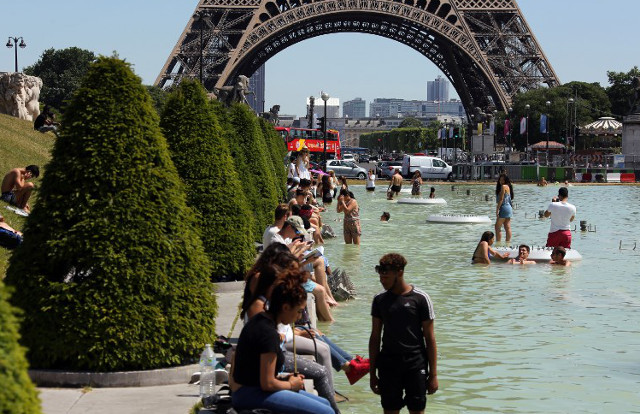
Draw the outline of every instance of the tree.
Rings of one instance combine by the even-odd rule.
[[[0,414],[7,414],[21,413],[25,414],[34,413],[41,413],[40,404],[36,390],[27,373],[27,362],[24,349],[18,344],[19,332],[16,308],[11,307],[8,301],[8,291],[0,279],[0,402]]]
[[[154,108],[158,114],[161,114],[164,108],[164,106],[168,98],[168,92],[161,88],[156,86],[148,85],[144,85],[150,95],[152,99]]]
[[[160,368],[191,362],[214,336],[215,298],[210,280],[211,268],[195,228],[195,215],[187,206],[184,188],[173,164],[148,93],[126,63],[115,58],[100,58],[91,67],[64,114],[60,138],[56,142],[40,188],[38,200],[24,226],[24,243],[11,257],[6,282],[16,289],[11,302],[25,311],[21,331],[31,364],[37,368],[105,371]]]
[[[422,122],[417,119],[413,117],[407,117],[403,119],[403,121],[399,124],[398,128],[422,128],[423,126]]]
[[[24,73],[42,78],[43,86],[41,92],[40,101],[57,109],[62,109],[66,100],[70,99],[75,90],[79,87],[82,79],[85,75],[90,65],[96,58],[93,52],[75,47],[72,47],[60,50],[47,49],[36,63],[24,69]]]
[[[187,188],[187,202],[200,216],[198,222],[204,247],[211,261],[214,280],[219,280],[225,276],[239,281],[254,261],[255,255],[252,233],[246,229],[253,229],[253,218],[239,179],[227,144],[223,139],[219,123],[207,99],[205,89],[197,82],[184,79],[169,97],[163,111],[160,125],[169,144],[172,158]]]
[[[540,114],[549,114],[549,136],[551,140],[559,140],[562,131],[566,130],[570,108],[573,108],[569,103],[570,98],[576,100],[577,125],[584,125],[595,120],[601,116],[611,116],[611,106],[605,90],[597,83],[571,82],[561,86],[550,88],[541,88],[528,91],[517,95],[513,101],[512,126],[512,134],[518,148],[523,149],[526,145],[526,136],[519,134],[520,119],[527,116],[526,104],[530,105],[529,111],[528,140],[530,145],[547,139],[547,134],[540,133]],[[548,100],[551,106],[545,105]],[[497,124],[496,128],[500,130]]]
[[[609,86],[606,91],[612,106],[612,111],[620,121],[622,117],[630,113],[634,92],[632,84],[633,78],[640,76],[640,70],[637,65],[628,72],[619,72],[607,71]]]
[[[275,175],[275,184],[279,200],[286,200],[286,188],[287,174],[285,160],[287,153],[286,146],[281,136],[273,127],[273,125],[263,118],[259,118],[259,123],[269,152],[271,164]]]
[[[269,167],[270,163],[267,147],[256,117],[247,105],[239,103],[234,104],[227,110],[217,101],[213,104],[219,118],[224,120],[223,129],[230,145],[231,153],[235,163],[236,169],[241,179],[243,190],[254,213],[255,220],[254,225],[254,237],[258,240],[261,236],[266,226],[273,222],[273,213],[278,202],[278,191],[275,184],[275,175],[273,169]]]

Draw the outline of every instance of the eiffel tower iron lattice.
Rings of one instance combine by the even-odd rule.
[[[158,86],[166,88],[185,77],[198,78],[202,72],[204,86],[209,90],[232,84],[239,75],[250,76],[269,59],[286,48],[301,41],[320,35],[343,32],[369,33],[392,39],[409,46],[429,59],[444,73],[458,93],[468,114],[474,113],[473,108],[507,110],[516,94],[545,85],[551,87],[560,85],[559,80],[532,32],[515,0],[406,0],[402,2],[386,0],[201,0],[155,82]]]

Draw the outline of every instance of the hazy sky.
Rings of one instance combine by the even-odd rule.
[[[2,36],[23,36],[28,47],[18,50],[19,68],[33,64],[47,48],[59,49],[76,46],[109,56],[114,51],[131,63],[145,84],[153,84],[198,3],[194,0],[62,0],[55,2],[36,0],[13,0],[2,3]],[[426,83],[442,73],[428,59],[403,44],[373,35],[343,33],[316,37],[291,46],[267,62],[266,108],[280,103],[281,113],[304,115],[306,97],[325,91],[342,102],[359,96],[369,102],[378,97],[413,99],[426,99]],[[640,0],[519,0],[518,4],[553,67],[562,82],[576,81],[597,82],[607,86],[606,70],[627,71],[640,63],[640,37],[639,32]],[[14,50],[4,48],[0,56],[0,71],[14,71]]]

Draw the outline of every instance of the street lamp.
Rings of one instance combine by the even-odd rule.
[[[570,136],[573,141],[574,147],[574,154],[575,152],[575,147],[576,141],[575,130],[572,116],[572,112],[574,107],[575,101],[573,98],[568,98],[568,106],[567,110],[568,114],[567,131],[567,148],[569,148],[570,140]]]
[[[509,126],[508,129],[508,139],[507,143],[508,143],[509,152],[511,152],[512,147],[513,143],[512,136],[512,118],[513,108],[509,106],[507,115],[508,117]]]
[[[551,101],[546,101],[547,112],[545,129],[547,134],[546,147],[546,160],[547,168],[549,165],[549,145],[550,133],[549,110],[551,105]]]
[[[6,43],[6,47],[9,48],[15,47],[15,72],[18,72],[18,56],[17,54],[18,50],[18,46],[23,49],[27,46],[25,42],[24,41],[23,37],[13,37],[9,36],[8,38],[8,42]],[[18,40],[20,40],[20,42],[18,45]]]
[[[525,107],[526,113],[526,145],[525,149],[526,153],[526,160],[529,161],[529,115],[530,105],[526,103]]]
[[[203,47],[204,49],[203,40],[203,30],[205,13],[201,11],[197,11],[193,16],[194,22],[198,22],[199,32],[200,37],[199,58],[200,63],[199,68],[199,78],[200,82],[204,87],[203,78],[203,68],[204,64],[203,59]]]
[[[321,98],[324,102],[324,120],[323,125],[324,129],[323,134],[324,143],[323,148],[323,156],[325,172],[326,172],[326,163],[327,157],[326,152],[327,130],[327,101],[328,101],[330,97],[331,96],[323,91],[321,93]]]

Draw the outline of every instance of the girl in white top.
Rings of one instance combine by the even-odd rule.
[[[374,172],[371,168],[368,173],[368,175],[366,183],[366,190],[369,191],[374,191],[375,189],[375,179],[376,177]]]
[[[297,178],[311,180],[311,175],[309,169],[310,165],[309,161],[309,150],[307,147],[303,147],[299,153],[297,158],[295,161],[295,168],[294,177],[299,177]]]

